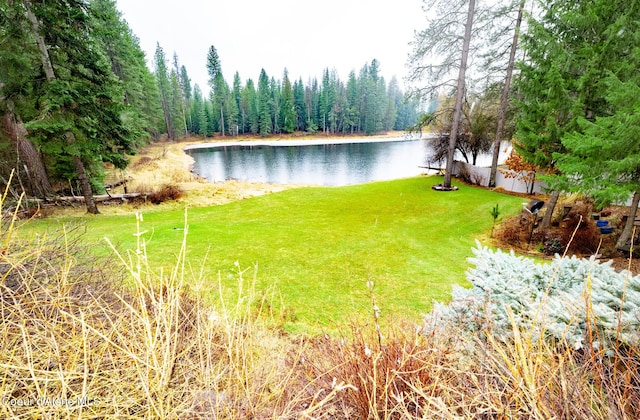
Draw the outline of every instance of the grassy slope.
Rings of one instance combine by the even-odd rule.
[[[318,325],[328,328],[371,313],[371,298],[366,285],[368,278],[375,283],[375,293],[383,318],[400,317],[419,320],[419,315],[429,310],[433,300],[446,300],[450,295],[451,283],[464,284],[464,273],[475,239],[487,233],[492,223],[490,210],[498,202],[503,215],[517,211],[523,199],[465,186],[456,192],[437,192],[430,189],[437,179],[423,177],[337,188],[300,188],[214,207],[189,209],[188,258],[196,275],[205,280],[204,293],[209,293],[215,304],[219,276],[226,291],[237,290],[237,261],[242,269],[250,269],[243,277],[253,279],[253,267],[257,264],[256,289],[276,291],[288,310],[290,331],[315,330]],[[154,266],[170,266],[175,260],[183,233],[184,211],[154,212],[144,213],[143,230],[147,230],[148,250]],[[87,237],[95,242],[107,236],[122,250],[135,248],[135,218],[131,215],[82,218],[88,223]],[[47,220],[34,226],[50,225],[52,221]],[[279,297],[270,302],[278,307]],[[102,243],[96,249],[106,248]]]

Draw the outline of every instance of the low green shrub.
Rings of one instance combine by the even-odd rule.
[[[565,248],[565,247],[560,238],[554,237],[544,241],[543,248],[542,250],[545,255],[549,256],[557,254],[562,254]]]

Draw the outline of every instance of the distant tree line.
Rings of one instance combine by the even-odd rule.
[[[176,53],[170,64],[159,44],[154,57],[153,71],[148,68],[137,38],[122,18],[114,0],[11,0],[0,3],[0,176],[5,184],[12,170],[21,190],[34,197],[47,197],[61,192],[78,193],[84,195],[89,212],[98,213],[92,194],[103,190],[104,170],[106,164],[125,169],[128,156],[150,140],[159,138],[165,133],[171,140],[194,134],[199,136],[251,134],[265,135],[295,132],[352,133],[370,134],[393,129],[403,129],[415,122],[417,102],[405,101],[396,79],[386,83],[375,60],[363,67],[357,76],[353,71],[345,84],[333,71],[325,70],[322,80],[311,79],[306,85],[300,80],[291,82],[285,69],[281,80],[269,77],[263,69],[256,83],[249,78],[243,85],[237,72],[231,86],[224,80],[216,50],[211,46],[207,59],[210,93],[206,98],[199,85],[192,86],[185,67],[179,65]]]
[[[209,137],[219,132],[222,136],[248,134],[265,136],[299,131],[311,133],[350,134],[371,134],[393,130],[403,130],[415,123],[418,111],[418,101],[406,100],[395,76],[387,83],[379,73],[379,63],[375,59],[364,65],[357,75],[351,71],[346,82],[341,81],[335,70],[324,69],[321,80],[313,78],[305,84],[301,78],[292,82],[286,68],[281,79],[269,77],[263,68],[256,82],[250,78],[243,84],[237,71],[230,86],[223,78],[220,59],[214,46],[210,47],[207,58],[210,92],[207,98],[198,84],[193,87],[184,66],[179,66],[177,55],[173,55],[173,67],[169,66],[165,51],[158,44],[154,57],[154,70],[161,96],[166,131],[171,139],[191,134]]]

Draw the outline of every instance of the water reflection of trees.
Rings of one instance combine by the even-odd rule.
[[[232,179],[277,183],[296,183],[338,186],[419,175],[421,171],[419,167],[424,164],[424,140],[406,140],[405,141],[348,143],[315,145],[277,146],[265,145],[249,147],[245,145],[241,146],[228,146],[192,153],[198,173],[210,181]]]

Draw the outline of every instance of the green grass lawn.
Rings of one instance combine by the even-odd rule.
[[[420,321],[420,315],[430,310],[433,300],[448,300],[452,284],[466,284],[465,273],[475,238],[489,234],[492,222],[491,209],[498,203],[503,216],[520,210],[521,198],[466,186],[455,192],[436,192],[430,187],[440,180],[434,177],[419,177],[336,188],[320,187],[294,189],[214,207],[188,209],[188,259],[193,271],[193,281],[199,277],[204,280],[204,293],[216,304],[220,277],[225,293],[234,293],[238,284],[238,268],[247,270],[243,277],[251,282],[257,266],[255,291],[268,291],[272,306],[287,309],[286,328],[291,331],[317,331],[321,328],[329,329],[370,315],[372,306],[367,281],[375,282],[374,292],[384,320],[403,318]],[[144,213],[143,224],[150,262],[155,267],[172,267],[183,238],[184,211],[155,212],[149,207]],[[31,228],[39,230],[65,223],[87,222],[86,238],[94,244],[94,251],[107,255],[108,249],[102,238],[107,237],[122,251],[135,249],[136,220],[132,215],[43,220],[33,223]]]

